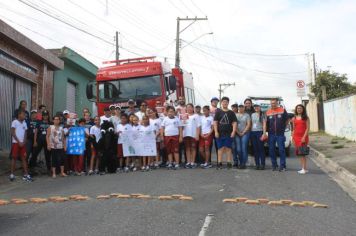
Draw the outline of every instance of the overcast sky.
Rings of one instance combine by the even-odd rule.
[[[182,33],[181,68],[193,73],[197,101],[202,105],[207,104],[212,96],[218,96],[218,83],[236,83],[236,87],[229,87],[223,93],[239,104],[247,95],[268,96],[282,96],[290,110],[300,100],[296,95],[296,81],[302,79],[308,82],[308,61],[305,53],[315,53],[318,68],[331,70],[348,74],[350,81],[356,82],[356,0],[222,0],[218,1],[206,0],[107,0],[108,8],[105,0],[69,0],[53,1],[47,0],[0,0],[0,18],[45,48],[59,48],[65,46],[70,47],[98,66],[102,66],[102,61],[114,59],[114,34],[117,29],[120,33],[120,58],[156,55],[160,61],[166,56],[173,67],[174,63],[176,24],[176,17],[208,17],[208,21],[198,21]],[[28,6],[29,4],[80,29],[75,29]],[[188,22],[181,22],[181,29],[188,25]],[[90,32],[94,37],[82,32]],[[292,55],[290,56],[272,56],[274,55]]]

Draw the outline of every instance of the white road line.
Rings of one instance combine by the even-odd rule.
[[[205,235],[212,220],[212,218],[215,216],[212,214],[208,214],[205,219],[204,223],[199,233],[199,236],[205,236]]]

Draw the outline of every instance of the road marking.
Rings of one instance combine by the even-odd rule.
[[[212,218],[215,216],[212,214],[208,214],[205,219],[204,223],[199,233],[199,236],[205,236],[205,235],[212,220]]]

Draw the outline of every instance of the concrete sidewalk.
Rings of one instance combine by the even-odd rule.
[[[314,162],[332,178],[356,201],[356,142],[351,141],[346,139],[332,136],[320,132],[310,134],[311,157]]]

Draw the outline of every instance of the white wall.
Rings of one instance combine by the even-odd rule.
[[[350,96],[342,98],[324,102],[324,111],[325,131],[329,134],[340,137],[344,137],[350,140],[356,141],[356,95],[352,95],[354,96]]]

